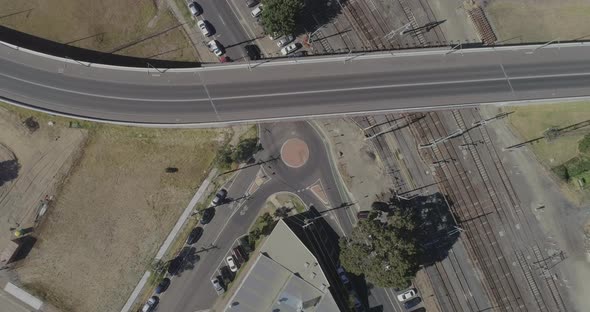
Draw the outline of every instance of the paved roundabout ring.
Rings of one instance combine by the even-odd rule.
[[[298,168],[303,166],[308,161],[309,157],[309,149],[306,143],[302,140],[298,138],[291,138],[284,142],[281,148],[280,152],[282,161],[289,167],[294,168]]]

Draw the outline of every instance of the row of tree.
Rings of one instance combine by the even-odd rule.
[[[217,154],[217,162],[218,166],[222,168],[226,168],[230,167],[234,163],[244,163],[248,161],[252,158],[255,153],[262,149],[261,145],[258,142],[258,138],[250,138],[241,140],[236,146],[229,145],[225,145],[221,147]]]

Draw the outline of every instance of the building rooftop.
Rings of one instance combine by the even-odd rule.
[[[229,306],[225,311],[256,312],[278,312],[282,311],[291,312],[337,312],[339,309],[329,290],[330,285],[316,259],[313,255],[283,221],[279,221],[262,247],[259,255],[229,302]]]

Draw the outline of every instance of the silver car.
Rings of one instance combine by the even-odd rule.
[[[296,38],[293,37],[295,36],[290,35],[286,36],[277,41],[277,45],[280,49],[281,48],[290,43]]]
[[[225,290],[221,284],[218,277],[216,277],[211,280],[211,281],[214,288],[218,295],[222,295],[225,291]]]
[[[200,30],[203,34],[203,35],[207,37],[211,36],[211,33],[208,27],[206,22],[202,20],[199,20],[197,23],[197,25]]]

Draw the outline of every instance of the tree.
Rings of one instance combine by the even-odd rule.
[[[258,140],[255,138],[248,138],[250,139],[245,139],[239,142],[233,153],[233,161],[240,163],[247,162],[253,155],[261,149],[261,147],[258,143]]]
[[[388,287],[403,288],[408,286],[418,269],[418,247],[417,242],[411,234],[416,226],[412,215],[397,210],[386,224],[376,220],[364,220],[359,222],[348,238],[342,238],[340,242],[340,260],[345,269],[353,274],[364,275],[368,280],[381,287]]]
[[[590,135],[585,135],[578,145],[578,148],[581,153],[588,154],[590,151]]]
[[[278,34],[283,35],[295,33],[296,23],[296,19],[303,6],[302,0],[263,0],[263,9],[261,19],[262,24],[267,33],[272,34]]]
[[[224,168],[230,167],[234,160],[233,159],[234,150],[232,146],[230,145],[224,145],[219,148],[217,156],[216,161],[219,167]]]

